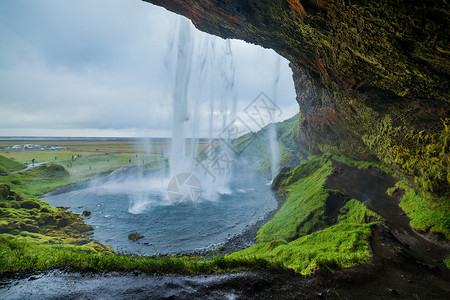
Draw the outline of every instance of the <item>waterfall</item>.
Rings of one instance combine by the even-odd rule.
[[[233,153],[226,145],[218,145],[217,133],[223,131],[236,114],[236,105],[237,97],[234,88],[235,69],[230,40],[226,41],[216,48],[216,37],[206,36],[201,43],[196,43],[188,20],[183,19],[179,24],[176,49],[177,53],[177,60],[174,72],[174,85],[172,95],[173,103],[172,140],[169,161],[171,179],[182,173],[191,174],[201,182],[204,198],[215,199],[219,194],[230,193],[229,184],[232,169],[231,165]],[[202,153],[198,153],[199,143],[199,124],[206,116],[208,120],[208,142]],[[166,67],[170,64],[170,60],[165,60]],[[173,44],[169,44],[170,49],[174,48]],[[186,147],[188,136],[190,141]],[[209,103],[207,109],[204,103]]]
[[[169,161],[172,176],[182,172],[185,172],[189,167],[186,162],[186,151],[185,128],[185,123],[189,120],[188,107],[188,90],[190,79],[193,48],[193,36],[191,33],[191,28],[188,20],[182,19],[179,24],[177,58],[177,63],[175,75],[175,84],[172,95],[173,101],[173,106],[172,141]]]
[[[277,131],[274,116],[275,118],[275,113],[270,115],[272,119],[268,129],[269,140],[271,153],[271,171],[272,181],[277,175],[280,168],[280,158],[278,140],[277,135]],[[276,76],[274,82],[272,89],[272,99],[275,103],[277,102],[278,92],[277,93],[279,79],[280,75],[280,61],[281,61],[280,57],[277,57],[275,64],[274,72]]]

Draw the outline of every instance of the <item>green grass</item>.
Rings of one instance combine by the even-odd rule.
[[[26,171],[12,174],[5,176],[0,176],[0,184],[9,184],[13,189],[23,193],[36,196],[41,195],[61,187],[88,180],[96,176],[106,175],[121,167],[131,167],[138,166],[145,169],[158,169],[167,165],[167,159],[161,159],[160,155],[145,154],[139,155],[137,159],[134,155],[123,153],[118,153],[105,156],[95,156],[89,159],[79,159],[54,162],[33,168]],[[72,167],[67,167],[68,162]],[[129,163],[130,158],[133,161]]]
[[[324,157],[310,156],[310,160],[304,161],[296,168],[286,174],[280,175],[274,182],[275,188],[286,197],[286,202],[274,217],[259,230],[257,238],[260,243],[254,246],[232,254],[226,257],[241,259],[264,259],[271,263],[279,264],[303,274],[307,274],[316,269],[324,268],[331,269],[348,268],[367,261],[370,257],[367,239],[370,234],[372,224],[369,220],[370,215],[381,221],[380,216],[369,210],[365,205],[354,199],[347,201],[340,210],[338,216],[338,223],[328,227],[326,220],[327,201],[336,191],[324,189],[327,178],[333,171],[332,163]]]
[[[253,169],[260,172],[270,174],[272,163],[272,155],[270,149],[269,130],[271,123],[256,133],[248,133],[239,137],[232,142],[233,147],[239,156],[249,161],[253,162]],[[293,141],[293,129],[298,119],[298,115],[296,115],[282,122],[276,123],[277,143],[279,150],[280,167],[295,167],[298,163],[297,154],[302,149]]]
[[[368,261],[371,255],[368,246],[367,238],[370,236],[371,228],[375,223],[366,223],[368,220],[368,216],[377,216],[372,212],[363,204],[356,200],[352,199],[341,209],[338,224],[299,238],[291,242],[279,238],[269,242],[264,242],[232,254],[226,257],[241,259],[264,259],[272,263],[280,264],[302,274],[307,274],[316,269],[331,269],[348,268],[364,262]]]
[[[407,214],[411,218],[410,225],[415,229],[424,232],[442,233],[450,240],[450,204],[448,200],[434,201],[429,201],[418,191],[406,184],[404,180],[397,182],[396,186],[404,190],[405,194],[401,200],[400,206]]]
[[[71,156],[79,154],[85,157],[91,155],[98,155],[98,152],[86,151],[81,151],[59,150],[25,150],[21,151],[18,151],[6,153],[5,154],[8,158],[12,158],[16,161],[26,164],[31,164],[33,158],[36,162],[55,161],[55,155],[57,158],[57,160],[69,160],[73,157]]]
[[[258,232],[257,237],[258,241],[265,242],[277,239],[291,240],[301,235],[308,233],[323,224],[322,215],[324,217],[326,201],[331,191],[323,189],[328,176],[332,173],[331,160],[326,164],[324,159],[316,159],[311,161],[304,161],[296,168],[289,173],[278,188],[284,190],[288,193],[286,202],[273,218],[262,227]],[[307,176],[303,178],[299,177]]]
[[[149,256],[138,257],[121,254],[99,253],[94,250],[87,247],[82,247],[62,244],[56,245],[36,245],[31,242],[7,236],[0,236],[0,273],[9,272],[16,272],[30,270],[46,270],[52,268],[69,268],[75,271],[128,271],[135,270],[147,273],[165,273],[192,274],[212,272],[234,271],[243,270],[248,268],[255,269],[279,269],[283,266],[261,259],[240,259],[226,258],[219,256],[209,259],[200,257],[158,256],[147,257]]]
[[[26,167],[24,164],[11,159],[9,159],[4,156],[0,155],[0,173],[4,173],[22,169]]]

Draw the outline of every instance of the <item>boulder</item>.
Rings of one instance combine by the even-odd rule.
[[[87,210],[86,210],[82,212],[82,216],[85,217],[89,217],[91,214],[91,212]]]
[[[144,236],[139,233],[135,232],[136,233],[132,233],[128,235],[128,239],[134,241],[136,241],[143,238]]]

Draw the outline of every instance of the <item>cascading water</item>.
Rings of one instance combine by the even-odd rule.
[[[234,153],[229,146],[232,135],[222,134],[227,129],[237,127],[234,121],[239,115],[237,111],[237,96],[235,88],[235,65],[230,41],[223,41],[211,36],[198,39],[199,34],[191,30],[192,26],[188,20],[182,18],[174,27],[164,63],[167,69],[167,80],[174,83],[172,92],[173,114],[171,148],[163,154],[169,157],[169,173],[165,167],[166,159],[159,155],[161,170],[148,170],[148,164],[144,165],[141,157],[135,159],[139,164],[139,169],[118,172],[101,179],[96,179],[87,188],[58,195],[48,196],[46,200],[57,206],[65,206],[77,204],[73,211],[79,213],[87,209],[92,212],[89,221],[95,228],[94,238],[115,248],[144,254],[173,253],[203,249],[213,249],[257,222],[276,207],[276,202],[262,175],[248,170],[244,172],[233,172]],[[173,205],[191,199],[183,195],[192,193],[196,183],[192,175],[196,177],[202,191],[201,196],[194,205]],[[270,135],[273,167],[273,174],[278,171],[278,157],[275,127]],[[161,145],[156,141],[148,140],[147,149],[148,158],[161,153]],[[280,61],[276,65],[276,78],[271,99],[276,100]],[[169,189],[174,179],[180,201],[174,201]],[[127,235],[137,231],[145,237],[136,242],[128,240]],[[188,186],[180,186],[180,182],[188,182]]]
[[[217,198],[217,194],[230,193],[229,184],[231,177],[231,163],[233,154],[231,150],[224,146],[218,148],[217,132],[223,131],[236,113],[236,94],[234,90],[234,82],[235,70],[230,41],[222,42],[223,47],[216,49],[216,37],[206,37],[199,49],[195,49],[194,37],[190,30],[190,25],[187,20],[183,20],[179,23],[176,67],[173,94],[173,108],[172,141],[169,163],[172,178],[178,174],[185,173],[193,174],[200,179],[203,191],[203,198],[211,200]],[[199,124],[202,120],[200,111],[204,102],[209,102],[208,124],[208,143],[200,154],[198,152]],[[189,147],[189,151],[186,151],[187,137],[185,136],[190,126],[191,132]],[[193,57],[193,52],[201,54],[197,57]],[[191,92],[191,88],[197,83],[196,89]],[[219,77],[218,81],[207,77]],[[191,83],[191,78],[196,78],[196,82]],[[216,53],[221,59],[215,59]],[[209,83],[208,87],[205,82]]]
[[[179,24],[177,63],[175,79],[175,85],[173,91],[173,116],[171,152],[169,162],[172,176],[187,170],[190,168],[186,159],[185,123],[189,120],[188,109],[188,90],[191,72],[192,55],[193,47],[193,36],[191,33],[190,24],[186,19],[182,19]]]
[[[269,124],[269,139],[271,154],[271,169],[272,181],[277,175],[280,168],[280,164],[279,147],[278,142],[276,125],[274,121],[275,113],[270,114],[271,120],[271,124]],[[276,74],[273,86],[272,96],[272,100],[276,103],[278,95],[277,88],[278,90],[278,85],[280,74],[280,61],[282,60],[278,56],[275,63],[275,74]]]

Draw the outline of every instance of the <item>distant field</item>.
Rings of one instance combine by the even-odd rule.
[[[72,154],[75,158],[79,155],[85,158],[90,156],[94,160],[102,159],[106,162],[107,156],[114,155],[114,160],[111,156],[110,160],[117,162],[118,158],[120,164],[129,163],[130,158],[132,164],[141,163],[144,156],[151,161],[154,161],[156,157],[160,158],[171,149],[169,140],[131,141],[59,141],[52,140],[46,141],[45,140],[32,142],[24,140],[10,140],[8,141],[0,141],[0,154],[15,161],[29,164],[33,158],[37,162],[60,160],[72,160]],[[24,145],[26,144],[33,144],[58,146],[66,148],[58,150],[22,150],[16,151],[12,150],[6,151],[5,149],[14,145]],[[198,147],[200,152],[208,144],[204,141],[199,143]],[[186,146],[188,150],[191,143],[187,142]],[[122,154],[119,159],[118,154]]]

